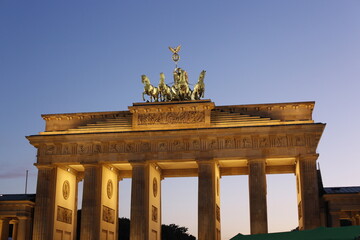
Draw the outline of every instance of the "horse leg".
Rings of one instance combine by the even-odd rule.
[[[195,98],[196,90],[194,89],[191,95],[191,100],[197,100]]]
[[[171,88],[168,88],[167,95],[167,97],[168,101],[172,101],[173,98],[172,93],[170,89]]]
[[[145,90],[142,94],[143,101],[145,101],[145,96],[144,98]]]

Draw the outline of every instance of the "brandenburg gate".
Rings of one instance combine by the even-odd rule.
[[[72,240],[76,238],[78,182],[83,181],[82,209],[80,235],[82,240],[117,240],[119,208],[118,203],[119,181],[124,178],[131,178],[131,221],[130,240],[161,240],[161,179],[173,177],[198,177],[198,240],[219,240],[221,235],[220,177],[231,175],[248,175],[249,179],[250,225],[252,234],[268,232],[266,174],[294,174],[296,178],[299,230],[320,227],[319,196],[318,192],[316,163],[318,156],[316,149],[325,126],[323,123],[315,123],[312,118],[314,102],[302,102],[270,104],[216,106],[211,100],[200,100],[204,93],[195,86],[193,91],[186,93],[187,73],[178,67],[174,72],[175,85],[171,89],[172,96],[158,95],[152,91],[149,79],[143,74],[144,93],[153,97],[154,102],[135,103],[125,111],[101,112],[41,115],[46,123],[45,131],[27,137],[31,144],[37,148],[37,159],[38,177],[34,218],[33,240],[66,239]],[[204,70],[200,75],[199,82],[206,76]],[[160,84],[165,77],[161,75]]]

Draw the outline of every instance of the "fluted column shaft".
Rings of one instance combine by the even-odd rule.
[[[220,185],[219,180],[220,176],[219,169],[216,162],[212,160],[201,160],[197,161],[198,165],[198,240],[221,240],[220,214]]]
[[[248,161],[249,173],[249,186],[250,216],[250,220],[251,234],[255,234],[266,233],[268,232],[267,213],[267,192],[266,175],[265,168],[266,164],[264,159],[252,159]]]
[[[100,223],[101,201],[101,170],[100,166],[94,165],[85,165],[83,192],[82,208],[81,217],[81,229],[80,236],[81,240],[98,240],[100,235]]]
[[[12,219],[11,224],[13,224],[12,236],[12,240],[17,240],[18,238],[17,239],[18,233],[18,222],[19,224],[18,220],[13,220]]]
[[[133,240],[141,240],[148,238],[147,228],[148,230],[148,213],[147,199],[146,197],[148,194],[148,189],[147,168],[147,164],[143,163],[139,164],[134,164],[132,167],[132,175],[131,198],[131,216],[130,239]]]
[[[142,240],[146,239],[153,240],[161,240],[161,173],[158,167],[149,163],[142,162],[140,163],[132,163],[132,176],[131,199],[131,211],[130,240]]]
[[[27,217],[20,217],[18,223],[17,240],[29,240],[31,236],[31,219]]]
[[[331,212],[330,214],[331,218],[331,227],[340,227],[340,222],[339,213],[335,213]]]
[[[34,214],[33,239],[40,240],[46,240],[53,239],[54,213],[54,208],[56,187],[56,169],[51,167],[43,167],[38,169],[38,175],[36,195],[36,202]]]
[[[0,220],[0,240],[8,240],[9,234],[9,219],[5,218],[1,219]]]
[[[299,229],[302,230],[313,229],[321,226],[320,220],[319,199],[318,182],[316,166],[316,162],[318,155],[314,154],[315,155],[302,155],[298,158],[296,166],[296,172],[298,188],[298,196],[299,218]]]

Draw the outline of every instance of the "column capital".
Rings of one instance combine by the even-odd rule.
[[[20,221],[17,219],[11,219],[10,222],[10,224],[16,224]]]
[[[140,160],[142,161],[129,161],[129,162],[132,167],[139,166],[147,166],[149,163],[146,161]]]
[[[301,154],[297,157],[297,161],[317,161],[317,160],[319,156],[319,154]]]
[[[199,158],[195,159],[195,160],[198,165],[200,164],[204,164],[217,163],[218,161],[213,158]]]
[[[77,183],[81,182],[84,178],[84,172],[80,172],[76,175],[76,179]]]
[[[266,165],[266,158],[249,158],[251,159],[247,159],[247,164],[250,165],[250,164],[263,163]]]
[[[56,166],[52,164],[42,164],[34,163],[34,167],[35,165],[39,170],[52,169],[56,168]]]

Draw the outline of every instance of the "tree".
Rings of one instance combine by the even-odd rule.
[[[196,240],[196,238],[188,233],[187,234],[188,228],[184,227],[179,227],[179,226],[175,224],[165,225],[163,223],[161,231],[161,239],[164,240]],[[127,218],[120,218],[119,221],[119,240],[129,240],[130,238],[130,220]]]
[[[129,240],[130,238],[130,220],[127,218],[119,218],[119,222],[118,239],[121,240]]]
[[[187,232],[188,230],[188,228],[184,227],[179,227],[179,226],[175,224],[165,225],[163,223],[162,227],[161,238],[163,240],[196,240],[196,238]]]
[[[196,238],[187,232],[189,229],[185,227],[181,227],[175,224],[171,224],[167,225],[163,224],[161,230],[161,239],[164,240],[196,240]],[[118,240],[129,240],[130,238],[130,220],[127,218],[119,218],[118,225],[119,223],[118,236]],[[78,210],[77,215],[78,219],[77,220],[77,238],[75,239],[79,240],[80,238],[81,216],[81,210]]]

